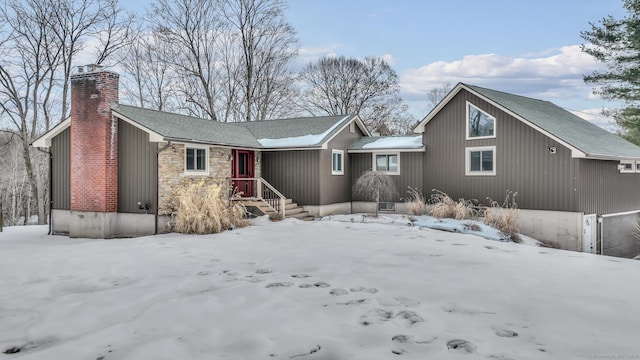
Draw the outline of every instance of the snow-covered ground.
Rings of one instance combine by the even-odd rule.
[[[490,240],[476,236],[408,226],[405,218],[381,217],[375,221],[356,216],[313,222],[290,220],[272,223],[260,218],[254,226],[208,236],[162,235],[131,239],[91,240],[46,235],[46,226],[8,227],[0,235],[0,359],[76,359],[99,360],[126,359],[288,359],[306,360],[331,359],[637,359],[640,353],[640,287],[638,283],[640,261],[621,259]],[[12,349],[20,353],[3,354]]]

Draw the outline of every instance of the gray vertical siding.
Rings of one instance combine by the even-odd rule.
[[[400,175],[389,175],[395,184],[395,198],[392,200],[399,202],[408,196],[407,192],[409,187],[417,189],[424,192],[422,187],[423,181],[423,170],[424,156],[422,152],[400,152]],[[372,169],[373,161],[372,153],[353,153],[349,155],[351,159],[352,169],[352,185],[354,185],[359,177],[367,171]],[[366,201],[371,199],[354,197],[353,201]],[[430,190],[425,193],[428,197]]]
[[[619,161],[613,161],[595,160],[587,159],[578,159],[580,165],[578,210],[588,214],[593,213],[600,215],[605,214],[623,212],[636,210],[640,210],[640,173],[620,173],[617,168]]]
[[[363,135],[359,128],[355,125],[355,133],[350,133],[348,125],[328,143],[328,149],[324,149],[320,151],[320,205],[347,202],[351,201],[351,161],[347,152],[349,146]],[[344,175],[332,175],[332,150],[344,150]]]
[[[424,173],[424,193],[429,194],[433,188],[443,191],[453,198],[475,199],[482,203],[487,203],[487,198],[502,202],[508,189],[517,193],[517,203],[520,208],[545,210],[576,211],[577,203],[576,179],[578,175],[578,162],[571,158],[571,151],[563,146],[504,112],[462,89],[426,126],[423,141],[426,146]],[[496,118],[496,139],[466,140],[466,104],[467,100]],[[465,148],[476,146],[492,146],[496,145],[496,176],[465,176]],[[556,147],[557,154],[549,154],[548,147]]]
[[[320,205],[320,150],[297,150],[293,151],[262,151],[262,177],[266,180],[287,197],[302,205]]]
[[[118,124],[118,212],[129,213],[143,213],[146,211],[139,209],[138,202],[144,205],[145,203],[149,204],[150,209],[148,213],[155,213],[155,194],[157,183],[155,168],[155,153],[157,145],[148,141],[148,134],[141,130],[121,120]]]
[[[618,216],[606,217],[602,218],[602,250],[604,255],[631,258],[640,254],[640,242],[634,234],[636,231],[633,223],[639,218],[637,213]]]
[[[68,128],[59,134],[51,140],[52,167],[51,171],[52,183],[51,195],[52,205],[52,209],[66,210],[70,210],[70,129]]]

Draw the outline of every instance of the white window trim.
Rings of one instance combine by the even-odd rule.
[[[352,121],[349,126],[349,129],[350,133],[355,133],[355,121]]]
[[[636,173],[637,166],[635,161],[621,160],[618,168],[620,173]],[[624,169],[624,165],[626,164],[631,164],[631,170],[628,170]]]
[[[482,146],[480,147],[469,147],[465,148],[465,176],[496,176],[496,146]],[[470,167],[471,165],[470,157],[472,152],[481,151],[486,151],[491,149],[493,152],[493,168],[491,172],[487,171],[471,171]]]
[[[210,151],[208,146],[198,145],[188,144],[190,145],[184,144],[184,155],[183,162],[184,174],[192,176],[193,175],[208,176],[210,167],[209,165],[210,159]],[[187,170],[187,148],[196,149],[205,149],[205,171],[191,170]]]
[[[401,171],[401,159],[400,152],[373,152],[372,155],[372,167],[373,171],[378,171],[377,169],[376,156],[379,155],[396,155],[397,157],[397,171],[380,171],[383,173],[389,175],[400,175]]]
[[[342,150],[332,150],[331,163],[332,176],[333,175],[344,175],[344,151]],[[340,154],[341,164],[341,169],[342,170],[338,171],[333,168],[333,160],[334,154]]]
[[[497,122],[495,117],[482,110],[481,108],[466,100],[466,109],[465,126],[466,140],[470,140],[487,139],[496,138],[497,130]],[[494,134],[490,136],[486,136],[470,137],[469,130],[469,106],[472,106],[485,115],[493,120],[494,124]]]

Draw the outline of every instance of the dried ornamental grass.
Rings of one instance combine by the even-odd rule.
[[[490,203],[490,207],[485,210],[484,223],[493,227],[499,230],[513,241],[516,242],[520,242],[519,232],[518,211],[516,200],[517,192],[507,191],[506,198],[502,205],[495,201],[489,198]]]
[[[417,188],[411,188],[410,186],[408,191],[409,195],[407,199],[405,199],[405,203],[406,207],[411,215],[423,215],[426,210],[426,202],[423,195]]]
[[[430,201],[433,205],[431,209],[431,215],[439,219],[446,218],[453,218],[455,214],[455,202],[445,193],[439,190],[433,189],[434,193],[430,196]]]
[[[246,226],[247,222],[245,219],[246,209],[242,203],[229,201],[225,196],[220,186],[214,184],[210,185],[205,185],[204,181],[191,183],[178,190],[176,194],[177,202],[177,207],[174,213],[175,221],[174,230],[181,233],[190,234],[208,234],[215,233],[241,226]]]

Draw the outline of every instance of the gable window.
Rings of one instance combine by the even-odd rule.
[[[199,173],[203,173],[207,171],[208,157],[208,149],[205,147],[185,147],[185,172]]]
[[[495,118],[471,104],[472,103],[467,102],[467,139],[495,138]]]
[[[496,173],[495,165],[496,155],[495,146],[488,147],[472,147],[466,148],[466,169],[465,174],[469,176],[480,175],[495,175]]]
[[[387,173],[387,174],[396,175],[400,174],[399,157],[399,153],[373,153],[373,167],[374,171],[379,171]]]
[[[332,150],[332,175],[343,175],[344,173],[344,151],[342,150]]]

